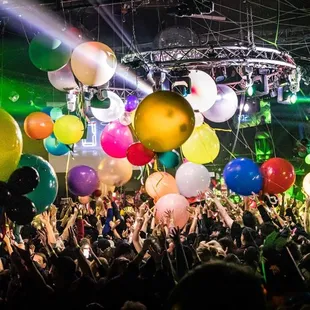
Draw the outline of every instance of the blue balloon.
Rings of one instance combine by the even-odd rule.
[[[59,142],[58,142],[56,138],[52,136],[49,136],[49,137],[43,140],[43,142],[44,146],[48,153],[49,153],[55,156],[61,156],[67,154],[70,150],[68,146]]]
[[[225,166],[223,174],[225,182],[228,188],[239,195],[246,196],[252,195],[252,192],[257,193],[262,189],[263,183],[263,178],[258,165],[250,159],[244,158],[238,158],[231,161]]]
[[[178,166],[180,162],[180,158],[179,154],[175,151],[169,151],[167,152],[161,153],[158,155],[159,161],[165,168],[174,168]]]
[[[54,107],[45,107],[40,111],[48,115],[49,117],[50,115],[50,113],[53,108]]]

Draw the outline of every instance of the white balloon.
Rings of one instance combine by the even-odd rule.
[[[177,185],[181,195],[188,197],[195,197],[201,192],[205,192],[209,188],[210,182],[210,175],[208,169],[202,165],[197,164],[188,162],[181,165],[178,169],[175,177]]]
[[[104,109],[96,108],[91,107],[91,111],[94,117],[100,121],[103,122],[107,123],[118,119],[124,114],[125,110],[125,106],[121,98],[116,94],[110,91],[107,91],[107,96],[110,100],[110,106],[108,109]]]
[[[212,107],[216,100],[217,94],[217,90],[215,81],[206,73],[202,71],[198,70],[191,70],[189,76],[191,80],[191,93],[186,98],[191,105],[193,109],[198,111],[203,112],[207,110]]]
[[[310,195],[310,173],[309,173],[304,177],[303,184],[303,189],[307,195]]]
[[[125,113],[119,118],[119,122],[123,125],[125,126],[129,126],[132,122],[132,120],[131,113],[127,112],[123,112]]]
[[[209,120],[213,122],[218,123],[224,122],[228,120],[232,117],[234,116],[238,107],[238,98],[234,90],[229,87],[226,85],[217,85],[218,95],[217,94],[217,99],[214,105],[208,110],[202,113]]]
[[[78,88],[78,86],[76,82],[70,66],[68,63],[66,66],[56,71],[54,71],[48,72],[48,78],[53,87],[63,92],[67,92],[73,89]]]
[[[204,116],[199,112],[195,112],[195,127],[200,127],[204,122]]]

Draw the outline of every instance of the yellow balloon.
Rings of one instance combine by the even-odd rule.
[[[136,110],[133,111],[133,113],[132,111],[130,115],[131,119],[131,125],[135,130],[135,125],[134,121],[136,113]]]
[[[158,91],[146,97],[139,105],[136,111],[134,122],[135,131],[138,138],[144,146],[156,152],[165,152],[179,147],[189,138],[193,131],[195,124],[195,119],[193,110],[189,103],[183,97],[176,93],[168,91]]]
[[[80,141],[83,136],[84,132],[84,126],[82,122],[77,116],[71,115],[66,115],[61,117],[55,122],[54,127],[54,133],[58,141],[64,144],[74,144]]]
[[[7,181],[11,174],[17,167],[21,156],[23,144],[21,131],[17,123],[12,116],[2,109],[0,109],[0,181]]]
[[[127,183],[131,179],[132,175],[132,166],[127,159],[128,158],[123,158],[119,159],[110,157],[106,157],[106,158],[102,160],[98,167],[98,175],[101,183],[112,186],[116,186],[118,187],[123,185]]]
[[[220,150],[220,143],[215,131],[207,124],[203,124],[202,126],[196,127],[193,133],[189,139],[183,144],[181,148],[184,155],[187,160],[194,163],[200,164],[204,164],[209,163],[214,161],[218,155]]]
[[[99,42],[85,42],[76,47],[72,53],[71,62],[72,71],[78,80],[85,85],[92,86],[100,86],[107,83],[111,79],[115,73],[117,65],[117,60],[115,54],[111,48],[104,44]]]
[[[307,195],[310,195],[310,173],[309,173],[304,177],[303,184],[303,189]]]

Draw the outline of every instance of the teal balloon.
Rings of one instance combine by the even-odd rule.
[[[170,152],[161,153],[158,155],[159,161],[165,168],[174,168],[178,166],[180,162],[180,158],[179,154],[175,151],[168,151]]]
[[[58,142],[56,138],[52,135],[42,141],[46,150],[49,154],[56,156],[62,156],[67,154],[70,150],[68,146],[62,143]]]
[[[54,108],[50,111],[50,115],[53,121],[55,121],[61,117],[63,116],[62,109],[57,107],[55,108]]]
[[[41,157],[34,155],[26,154],[22,154],[18,167],[22,167],[27,166],[32,167],[37,170],[40,178],[40,182],[34,191],[26,195],[34,204],[37,210],[37,215],[43,212],[55,201],[58,191],[58,182],[56,174],[52,166],[45,160]]]
[[[65,66],[69,61],[71,57],[71,48],[67,46],[62,42],[58,39],[54,38],[41,34],[39,34],[32,40],[29,46],[29,56],[34,66],[43,71],[49,72],[50,71],[55,71]]]

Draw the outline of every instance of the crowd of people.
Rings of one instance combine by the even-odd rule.
[[[21,227],[11,222],[4,216],[3,228],[0,238],[0,309],[52,309],[61,308],[69,310],[86,309],[157,309],[305,309],[310,309],[310,296],[308,292],[310,281],[310,198],[303,203],[288,199],[283,194],[274,199],[268,195],[264,197],[254,196],[255,208],[249,198],[244,198],[237,204],[225,195],[215,195],[213,191],[209,190],[192,203],[188,210],[190,216],[186,227],[175,227],[174,210],[167,210],[164,217],[156,220],[154,204],[145,194],[133,196],[108,195],[103,197],[93,197],[89,203],[83,204],[65,198],[57,207],[53,205],[45,212],[37,216],[31,224]]]

